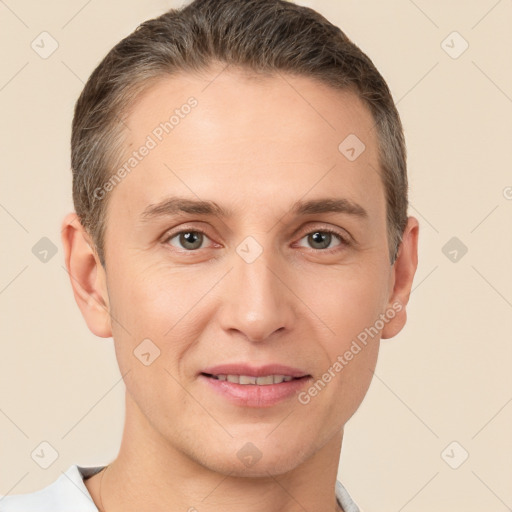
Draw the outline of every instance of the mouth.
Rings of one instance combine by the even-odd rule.
[[[198,376],[200,381],[204,383],[208,392],[213,392],[212,397],[221,397],[221,399],[237,406],[256,408],[266,408],[274,406],[284,401],[293,399],[312,380],[312,376],[299,369],[277,364],[266,365],[258,368],[243,363],[241,364],[227,364],[204,369]]]
[[[280,384],[284,382],[289,382],[293,380],[299,380],[307,378],[311,376],[307,375],[299,377],[295,377],[288,375],[274,374],[259,376],[231,374],[220,374],[216,375],[203,372],[200,374],[210,378],[221,381],[225,381],[242,385],[247,385],[266,386],[276,384]]]

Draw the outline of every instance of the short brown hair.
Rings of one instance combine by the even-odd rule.
[[[76,212],[83,226],[91,236],[101,263],[105,266],[104,241],[106,223],[107,201],[94,194],[113,174],[122,149],[123,133],[123,117],[140,92],[144,91],[155,79],[181,72],[195,72],[205,70],[215,61],[260,74],[271,75],[280,71],[315,79],[334,88],[350,90],[356,93],[370,109],[377,128],[380,173],[386,196],[388,242],[391,264],[395,260],[407,220],[408,193],[405,143],[401,121],[387,84],[372,62],[343,32],[314,10],[282,0],[196,0],[181,9],[172,9],[160,16],[142,23],[135,31],[117,44],[104,58],[90,76],[76,104],[72,126],[71,161],[73,176],[73,199]]]

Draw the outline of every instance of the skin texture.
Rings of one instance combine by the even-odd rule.
[[[397,261],[390,266],[387,238],[385,192],[378,172],[377,141],[371,113],[352,92],[335,90],[307,78],[282,75],[255,79],[234,68],[201,74],[167,77],[154,84],[138,98],[126,119],[126,157],[139,148],[158,125],[192,96],[199,102],[110,193],[105,243],[106,269],[100,265],[92,243],[73,212],[63,221],[63,244],[75,297],[90,330],[99,337],[113,337],[118,363],[126,385],[126,419],[120,453],[104,475],[101,500],[98,490],[101,473],[85,482],[95,502],[108,512],[141,510],[258,511],[336,511],[334,490],[345,424],[358,408],[368,390],[377,360],[380,339],[396,335],[406,323],[406,308],[417,263],[418,221],[410,216]],[[351,361],[306,405],[295,396],[267,408],[236,406],[210,389],[197,375],[208,365],[245,361],[256,366],[275,362],[299,368],[317,381],[361,333],[398,302],[402,307]],[[209,201],[232,211],[233,216],[178,214],[142,220],[142,211],[170,196]],[[365,208],[367,216],[331,212],[296,216],[290,212],[294,201],[343,197]],[[349,134],[356,134],[367,147],[352,163],[337,148]],[[144,339],[151,339],[161,354],[147,367],[133,353]],[[252,263],[245,262],[236,249],[249,236],[263,249]],[[307,235],[330,228],[352,242],[347,244],[333,236],[326,250]],[[254,465],[244,465],[236,453],[250,441],[262,456]],[[200,230],[206,234],[192,252],[176,232]]]

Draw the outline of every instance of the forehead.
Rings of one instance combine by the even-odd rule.
[[[355,93],[347,90],[337,90],[310,78],[279,73],[270,76],[252,75],[233,68],[219,68],[200,74],[184,74],[161,78],[136,99],[126,120],[126,144],[121,166],[132,160],[133,166],[125,165],[129,175],[112,193],[111,201],[129,203],[132,210],[142,211],[149,204],[160,200],[169,194],[229,201],[229,196],[219,197],[228,189],[238,188],[242,197],[249,200],[252,194],[273,198],[278,196],[292,200],[311,192],[339,189],[339,194],[373,198],[377,209],[383,202],[383,191],[378,169],[377,137],[372,114]]]
[[[180,132],[185,137],[193,132],[196,143],[215,141],[229,146],[240,145],[247,151],[247,145],[240,135],[250,133],[252,139],[280,141],[284,139],[290,142],[290,136],[294,136],[293,144],[294,150],[312,151],[314,144],[324,139],[324,146],[337,155],[339,142],[351,131],[362,140],[372,154],[377,145],[375,123],[368,108],[354,91],[346,89],[335,89],[314,79],[302,76],[293,76],[282,73],[267,75],[260,75],[232,67],[224,68],[212,67],[210,71],[199,74],[183,74],[158,78],[134,101],[126,124],[129,128],[128,141],[135,144],[137,137],[152,133],[159,123],[169,121],[175,111],[179,118],[172,131],[166,139],[180,139]],[[198,105],[190,110],[192,115],[179,110],[186,110],[187,101],[193,97]],[[305,146],[301,143],[305,139],[312,143]],[[186,123],[180,122],[188,118]]]

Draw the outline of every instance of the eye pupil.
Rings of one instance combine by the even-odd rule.
[[[192,250],[199,248],[202,244],[202,234],[198,232],[184,232],[180,234],[180,242],[184,248]]]
[[[325,232],[314,232],[309,235],[309,238],[313,245],[317,244],[321,245],[313,248],[317,249],[323,249],[329,246],[330,245],[332,236],[331,233]]]

